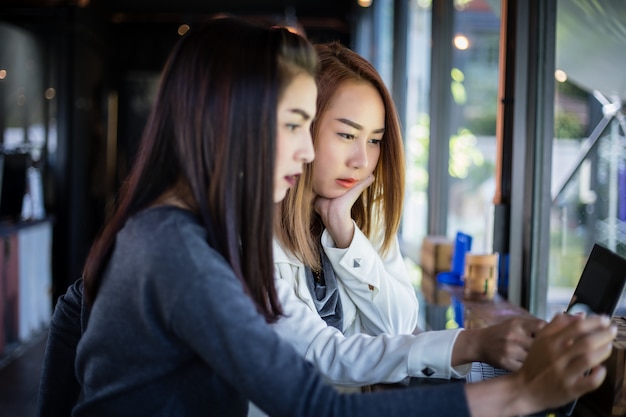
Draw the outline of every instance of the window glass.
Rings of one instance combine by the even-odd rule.
[[[55,89],[48,85],[44,86],[48,73],[44,73],[45,53],[37,36],[19,27],[10,24],[0,23],[0,38],[4,41],[0,46],[0,220],[36,220],[45,217],[45,199],[42,173],[45,169],[46,160],[54,156],[56,148],[56,121],[51,117],[55,108]]]
[[[381,76],[387,88],[391,90],[393,65],[393,31],[394,5],[393,0],[380,0],[375,2],[363,2],[368,6],[362,6],[358,11],[358,22],[355,33],[355,37],[353,49],[358,53],[369,61],[374,66]]]
[[[557,5],[555,95],[552,173],[552,199],[550,223],[550,247],[547,307],[547,314],[551,316],[566,307],[577,283],[593,244],[597,242],[626,257],[626,139],[624,135],[626,127],[622,102],[626,95],[623,71],[626,60],[623,50],[626,43],[626,2],[603,0],[558,0]]]
[[[430,84],[431,4],[431,0],[419,0],[410,3],[409,16],[409,36],[407,52],[407,104],[405,136],[407,165],[406,196],[403,222],[402,227],[402,238],[408,245],[413,246],[412,252],[417,253],[416,247],[420,244],[426,232],[428,169],[429,127],[429,94]]]
[[[499,32],[499,2],[480,0],[454,0],[455,14],[452,53],[452,69],[449,80],[453,102],[449,116],[452,135],[449,141],[448,189],[439,191],[448,193],[447,235],[452,239],[459,230],[473,236],[473,251],[491,251],[492,202],[495,190],[496,123],[498,80]],[[430,131],[429,102],[430,87],[431,43],[435,48],[437,40],[431,41],[431,27],[432,13],[430,0],[410,1],[410,34],[408,60],[406,141],[407,169],[407,193],[402,231],[402,238],[412,252],[420,245],[426,233],[427,213],[428,160]]]
[[[0,36],[4,41],[0,53],[0,102],[2,110],[0,114],[0,127],[2,131],[2,145],[5,150],[25,149],[35,153],[34,158],[37,158],[40,151],[44,144],[45,130],[43,103],[46,96],[43,85],[44,77],[42,73],[43,64],[42,59],[43,55],[39,49],[37,39],[26,31],[14,26],[6,24],[0,24]]]
[[[453,35],[452,66],[450,85],[453,100],[450,117],[451,128],[449,170],[450,180],[447,230],[450,237],[461,231],[472,236],[472,252],[490,252],[492,248],[492,206],[495,189],[496,125],[498,87],[498,67],[500,20],[499,8],[492,8],[491,2],[474,0],[470,1],[455,1],[455,23]]]

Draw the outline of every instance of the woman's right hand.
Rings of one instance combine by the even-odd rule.
[[[610,317],[604,316],[591,316],[587,317],[559,314],[538,333],[521,368],[516,374],[521,391],[518,400],[523,404],[535,404],[534,411],[552,408],[565,404],[600,386],[606,375],[606,368],[601,365],[611,354],[613,341],[617,333],[617,328],[611,325]]]
[[[600,386],[606,375],[606,368],[601,365],[611,354],[613,341],[617,333],[616,327],[611,325],[609,317],[603,316],[592,316],[588,317],[559,314],[538,333],[521,368],[514,373],[479,383],[467,384],[465,388],[471,415],[485,417],[526,415],[561,406]]]

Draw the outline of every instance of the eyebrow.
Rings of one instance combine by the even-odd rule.
[[[292,113],[298,114],[306,121],[310,119],[311,118],[310,114],[305,111],[301,109],[295,108],[288,110]]]
[[[359,124],[348,119],[340,118],[335,120],[348,125],[358,130],[363,130],[363,126]],[[373,131],[372,133],[383,133],[385,132],[385,128],[381,128]]]

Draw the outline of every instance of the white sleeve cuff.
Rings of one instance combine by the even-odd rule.
[[[441,378],[448,379],[453,377],[458,378],[462,378],[471,370],[471,363],[455,367],[451,366],[452,351],[457,338],[459,334],[464,329],[456,329],[452,330],[428,331],[419,334],[410,350],[408,360],[410,376],[420,377]]]

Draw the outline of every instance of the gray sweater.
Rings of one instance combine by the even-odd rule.
[[[342,395],[324,382],[316,370],[275,333],[258,313],[225,260],[206,243],[206,232],[189,213],[178,209],[161,207],[147,210],[133,217],[118,235],[115,248],[85,332],[79,342],[76,363],[78,377],[83,389],[83,397],[73,412],[73,416],[246,416],[248,398],[271,416],[405,416],[414,415],[462,416],[468,413],[462,384],[392,390],[370,394]]]

